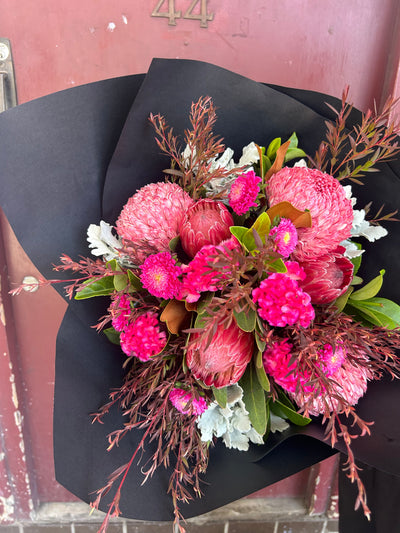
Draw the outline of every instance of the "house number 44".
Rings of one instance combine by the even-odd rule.
[[[181,11],[175,11],[175,0],[159,0],[156,6],[152,12],[151,16],[156,17],[169,18],[168,25],[176,25],[176,19],[180,18],[198,20],[200,21],[200,26],[206,28],[208,27],[208,21],[212,21],[215,14],[207,12],[207,0],[192,0],[188,8],[182,18]],[[200,13],[193,13],[194,10],[197,4],[200,4]],[[165,9],[164,4],[168,3],[168,11],[161,11],[161,9]]]

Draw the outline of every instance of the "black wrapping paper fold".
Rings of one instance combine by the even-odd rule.
[[[340,105],[337,100],[322,94],[261,84],[209,64],[178,60],[154,60],[147,74],[110,80],[60,92],[0,114],[0,132],[5,141],[0,147],[0,159],[2,166],[0,198],[1,204],[22,246],[45,277],[55,277],[50,268],[62,253],[75,257],[88,255],[86,232],[88,225],[103,220],[113,224],[126,200],[145,183],[162,180],[162,170],[170,165],[167,158],[159,154],[148,118],[150,113],[161,113],[178,134],[187,127],[190,104],[201,96],[211,96],[218,109],[215,133],[221,135],[239,158],[242,147],[252,141],[264,146],[277,136],[288,137],[295,131],[304,150],[312,155],[325,134],[325,120],[334,116],[324,102]],[[54,417],[54,447],[57,480],[84,501],[92,501],[92,492],[103,486],[111,473],[129,460],[141,437],[140,431],[130,432],[116,449],[107,452],[107,435],[125,422],[118,409],[112,410],[104,419],[104,424],[91,424],[90,415],[106,402],[109,390],[121,383],[123,354],[91,328],[103,313],[107,298],[70,303],[58,335],[57,345]],[[219,442],[211,452],[210,464],[204,479],[204,496],[181,508],[186,517],[203,513],[284,478],[334,453],[325,442],[320,420],[304,428],[294,427],[272,438],[263,446],[255,446],[247,453],[228,450]],[[370,384],[366,397],[360,400],[358,412],[363,419],[375,421],[371,437],[354,440],[353,449],[359,460],[393,474],[400,474],[400,433],[396,408],[400,398],[399,382],[384,381]],[[148,443],[139,467],[134,465],[125,482],[120,504],[122,514],[130,519],[172,520],[172,503],[166,493],[169,472],[161,468],[142,486],[141,466],[145,466],[154,448]],[[362,275],[367,281],[385,267],[384,295],[400,302],[399,265],[399,227],[389,223],[390,236],[375,243],[363,262]],[[400,190],[400,160],[381,166],[381,171],[366,178],[366,186],[353,189],[360,208],[372,199],[377,208],[384,202],[388,212],[397,209]],[[350,119],[357,122],[359,115],[355,110]],[[111,494],[101,504],[105,510]]]

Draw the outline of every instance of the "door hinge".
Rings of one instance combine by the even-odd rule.
[[[0,38],[0,112],[1,112],[17,105],[17,100],[15,79],[11,49],[10,41],[4,38]]]

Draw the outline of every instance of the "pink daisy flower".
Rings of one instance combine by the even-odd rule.
[[[333,251],[339,243],[350,236],[353,219],[353,212],[351,201],[347,198],[343,186],[333,177],[318,170],[301,167],[285,167],[273,175],[267,183],[267,194],[270,205],[272,206],[283,201],[288,201],[296,208],[302,210],[309,209],[312,219],[312,228],[298,228],[298,243],[294,252],[295,257],[299,260],[305,260]]]
[[[169,250],[169,242],[179,234],[179,227],[185,212],[194,202],[190,196],[180,187],[173,183],[151,183],[142,188],[127,201],[116,223],[117,234],[123,239],[133,260],[140,264],[148,255]]]
[[[169,395],[169,399],[176,409],[183,414],[186,414],[198,416],[202,414],[207,408],[207,403],[203,397],[195,398],[191,393],[179,388],[174,388]]]
[[[269,236],[274,240],[278,253],[284,257],[288,257],[294,250],[297,244],[298,240],[297,230],[292,221],[286,218],[282,218],[279,224],[271,229]]]
[[[258,314],[271,325],[281,327],[298,324],[303,327],[308,327],[315,316],[314,310],[311,304],[310,296],[301,289],[296,280],[285,274],[281,273],[274,273],[260,283],[259,288],[254,289],[252,293],[253,301],[259,305]]]
[[[120,338],[121,347],[124,353],[128,356],[134,356],[143,362],[148,360],[153,356],[161,352],[167,343],[166,333],[160,329],[160,324],[155,313],[151,312],[147,313],[140,315],[133,321],[128,324],[122,332]]]
[[[181,273],[181,268],[176,263],[170,252],[162,252],[147,257],[141,267],[141,272],[140,279],[143,285],[152,295],[160,298],[169,299],[173,298],[178,294],[180,287],[180,282],[178,278]]]
[[[262,181],[260,177],[256,176],[254,171],[251,170],[238,176],[232,185],[228,198],[230,206],[236,214],[241,215],[245,214],[251,207],[257,206],[256,199],[259,193],[260,189],[258,184]]]
[[[112,318],[112,326],[116,331],[121,332],[125,328],[129,321],[131,309],[130,304],[129,298],[124,294],[119,294],[112,302],[110,308],[110,314]]]

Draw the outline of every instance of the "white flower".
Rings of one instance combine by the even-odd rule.
[[[112,233],[112,226],[102,220],[99,226],[92,224],[88,227],[87,234],[87,239],[89,243],[89,248],[91,248],[91,253],[96,256],[103,256],[108,261],[115,258],[119,255],[117,251],[121,246],[121,242]]]
[[[270,413],[270,425],[271,423],[270,429],[272,433],[275,433],[276,431],[280,432],[284,431],[290,427],[288,423],[285,420],[278,416],[272,413]]]
[[[305,159],[301,159],[293,165],[295,166],[293,167],[298,167],[307,168],[307,163]]]

